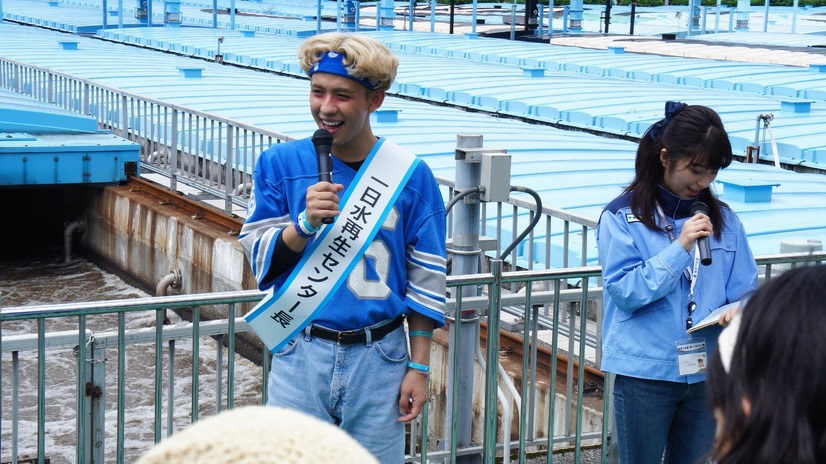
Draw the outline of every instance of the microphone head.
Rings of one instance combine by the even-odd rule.
[[[692,216],[698,213],[702,213],[706,215],[710,214],[709,213],[709,209],[707,205],[703,202],[701,201],[697,201],[691,206],[690,211],[690,213]]]
[[[328,130],[324,129],[319,129],[315,131],[312,137],[312,143],[317,147],[320,145],[332,145],[333,140],[333,136]]]

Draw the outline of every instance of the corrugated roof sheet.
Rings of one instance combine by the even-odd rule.
[[[823,92],[825,84],[808,78],[814,71],[767,64],[752,64],[645,55],[493,39],[393,31],[367,32],[395,49],[402,63],[393,92],[422,100],[388,97],[383,108],[401,111],[397,122],[374,122],[374,129],[423,157],[439,176],[453,178],[456,133],[483,133],[486,147],[506,148],[513,158],[513,183],[539,191],[545,204],[597,218],[602,208],[632,177],[636,144],[626,140],[599,137],[580,130],[619,135],[640,134],[662,115],[663,102],[673,99],[711,106],[721,113],[738,151],[754,141],[757,115],[773,112],[772,130],[786,159],[809,163],[826,162],[826,140],[821,136],[826,118],[826,98],[808,103],[808,112],[798,112],[797,98],[767,94],[731,85],[698,85],[690,78],[703,76],[702,68],[716,79],[739,79],[740,72],[751,76],[738,83],[754,82],[765,87],[784,87]],[[302,39],[259,33],[247,38],[241,32],[200,28],[137,28],[100,32],[105,38],[142,45],[138,48],[77,36],[78,50],[64,50],[56,43],[67,35],[3,23],[0,27],[0,56],[85,78],[134,93],[237,120],[295,137],[309,136],[315,129],[307,104],[307,81],[301,78],[294,52]],[[724,197],[743,218],[757,254],[777,253],[781,239],[810,238],[826,241],[826,225],[812,218],[826,216],[826,176],[799,174],[767,166],[735,164],[720,173],[720,181],[775,181],[771,203],[748,203],[727,198],[722,184],[717,185]],[[209,57],[217,53],[219,35],[225,38],[220,51],[234,63],[272,71],[268,73],[150,50],[151,46],[186,55]],[[179,70],[182,66],[203,68],[202,78],[185,78]],[[548,123],[578,129],[571,132],[549,127]],[[1,40],[26,34],[26,41]]]

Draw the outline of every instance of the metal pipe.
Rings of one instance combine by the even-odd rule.
[[[80,218],[64,225],[64,253],[65,261],[70,261],[72,256],[72,250],[73,236],[75,232],[81,233],[85,233],[85,221]]]
[[[510,444],[513,410],[512,406],[505,396],[503,390],[497,386],[497,396],[502,407],[503,411],[502,416],[504,444],[504,449],[502,461],[503,464],[509,464],[511,451]],[[501,363],[498,363],[497,371],[510,392],[514,400],[517,404],[517,408],[519,408],[519,401],[521,397]],[[487,364],[485,360],[485,356],[481,350],[480,344],[476,345],[476,356],[482,370],[487,372]]]
[[[456,324],[450,325],[452,339],[457,341],[449,346],[449,358],[455,360],[449,365],[448,376],[456,379],[448,387],[448,404],[446,408],[446,424],[452,431],[449,442],[461,448],[471,446],[472,436],[471,431],[473,407],[474,378],[473,374],[475,343],[479,336],[479,313],[476,309],[462,310],[458,305],[455,314]],[[479,247],[479,235],[481,206],[478,196],[470,195],[463,201],[457,202],[453,208],[454,239],[454,251],[476,251]],[[456,190],[461,192],[480,185],[481,175],[481,160],[468,155],[468,151],[483,148],[483,136],[478,134],[457,134],[456,167]],[[462,275],[479,271],[479,255],[456,254],[453,258],[452,275]],[[475,285],[457,287],[457,303],[460,297],[473,297],[479,293]],[[456,462],[464,464],[481,462],[481,455],[460,456]]]
[[[169,273],[161,278],[160,282],[156,285],[156,296],[166,296],[166,292],[168,287],[177,289],[181,287],[182,281],[182,277],[180,269],[174,269],[169,271]]]
[[[166,275],[162,277],[156,287],[156,296],[166,296],[167,289],[170,287],[176,289],[180,288],[182,284],[182,275],[180,269],[173,269]],[[166,325],[170,323],[167,315],[167,309],[163,309],[163,324]]]
[[[763,127],[768,127],[769,123],[773,120],[773,114],[768,114],[764,113],[760,114],[756,117],[756,125],[754,141],[754,146],[759,148],[761,146],[759,138],[761,124],[762,122]],[[755,164],[759,162],[759,154],[754,160]]]

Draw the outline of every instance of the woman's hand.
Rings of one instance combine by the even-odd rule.
[[[732,309],[722,314],[719,319],[719,324],[724,327],[728,326],[733,319],[739,314],[741,313],[742,309],[740,304]]]
[[[699,213],[689,218],[684,224],[681,232],[678,241],[689,254],[694,247],[697,240],[703,237],[710,237],[713,233],[713,227],[710,219],[706,214]]]

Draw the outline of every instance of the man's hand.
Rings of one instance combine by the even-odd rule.
[[[427,384],[427,379],[423,374],[410,369],[407,373],[402,382],[400,391],[399,408],[400,415],[399,422],[409,422],[415,419],[421,412],[428,399]]]
[[[339,194],[345,187],[341,184],[333,184],[326,182],[319,182],[308,188],[306,196],[306,215],[307,219],[314,228],[319,228],[322,224],[324,218],[338,216],[340,212],[339,203],[340,199]]]

